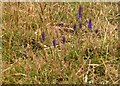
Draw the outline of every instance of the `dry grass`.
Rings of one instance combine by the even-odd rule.
[[[2,57],[3,66],[2,71],[3,75],[2,78],[2,82],[8,84],[12,83],[21,84],[54,84],[58,83],[67,84],[91,84],[89,83],[96,84],[117,84],[119,80],[118,76],[119,58],[117,49],[119,48],[118,41],[118,25],[119,21],[118,10],[118,3],[76,3],[66,3],[68,2],[62,3],[30,3],[3,3],[2,16],[2,21],[3,25],[2,30]],[[78,8],[80,4],[83,6],[82,21],[83,25],[80,29],[77,25],[77,34],[74,34],[72,29],[75,22],[79,26],[79,21],[77,17],[78,12]],[[92,19],[93,29],[91,32],[87,26],[89,17]],[[44,31],[46,34],[46,40],[43,42],[41,39],[41,33]],[[52,40],[54,37],[57,41],[57,46],[55,49],[52,45]],[[67,42],[63,45],[61,41],[63,34],[66,38]]]

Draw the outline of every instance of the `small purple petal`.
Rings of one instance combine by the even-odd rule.
[[[78,19],[81,19],[82,17],[82,6],[80,4],[78,12]]]
[[[66,39],[63,35],[63,40],[62,38],[63,44],[65,44],[66,40]]]
[[[74,23],[73,29],[75,32],[76,28],[76,23]]]
[[[92,21],[93,20],[89,19],[88,26],[89,29],[92,29]]]
[[[56,40],[54,38],[52,42],[54,47],[56,47]]]

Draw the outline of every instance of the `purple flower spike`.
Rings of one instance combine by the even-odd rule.
[[[76,24],[75,22],[73,28],[75,32],[76,29]]]
[[[92,30],[92,21],[93,20],[89,19],[88,26],[88,28]]]
[[[81,19],[82,17],[82,6],[80,4],[78,12],[78,19]]]
[[[52,42],[54,47],[56,47],[56,40],[54,38]]]
[[[42,40],[45,41],[46,37],[44,36],[46,36],[44,31],[43,33],[42,31]]]
[[[66,40],[66,39],[63,35],[63,40],[62,38],[63,44],[65,44]]]

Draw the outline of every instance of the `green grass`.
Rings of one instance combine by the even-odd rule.
[[[118,50],[119,46],[118,33],[118,25],[119,21],[118,10],[118,3],[91,3],[93,2],[85,3],[86,2],[78,3],[77,2],[71,3],[45,3],[47,2],[41,3],[20,3],[14,2],[16,3],[3,3],[2,14],[2,25],[3,23],[2,32],[2,65],[3,63],[2,70],[2,82],[5,84],[13,84],[11,83],[20,84],[54,84],[58,83],[67,84],[108,84],[117,84],[119,80],[118,76],[119,60]],[[78,8],[80,4],[83,6],[82,20],[83,25],[81,29],[78,27],[79,23],[78,17]],[[87,28],[89,18],[92,18],[93,30],[91,31]],[[77,33],[72,33],[74,32],[69,31],[73,26],[75,22],[77,25]],[[54,48],[52,44],[53,37],[57,40],[58,47]],[[43,42],[41,39],[41,33],[44,31],[46,34],[46,40]],[[66,38],[66,43],[63,45],[61,42],[63,34]]]

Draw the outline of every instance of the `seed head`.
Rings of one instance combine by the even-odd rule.
[[[82,28],[82,22],[80,20],[79,27],[80,28]]]
[[[46,37],[45,32],[42,32],[42,40],[45,41]]]
[[[97,28],[95,31],[96,35],[99,31]]]

